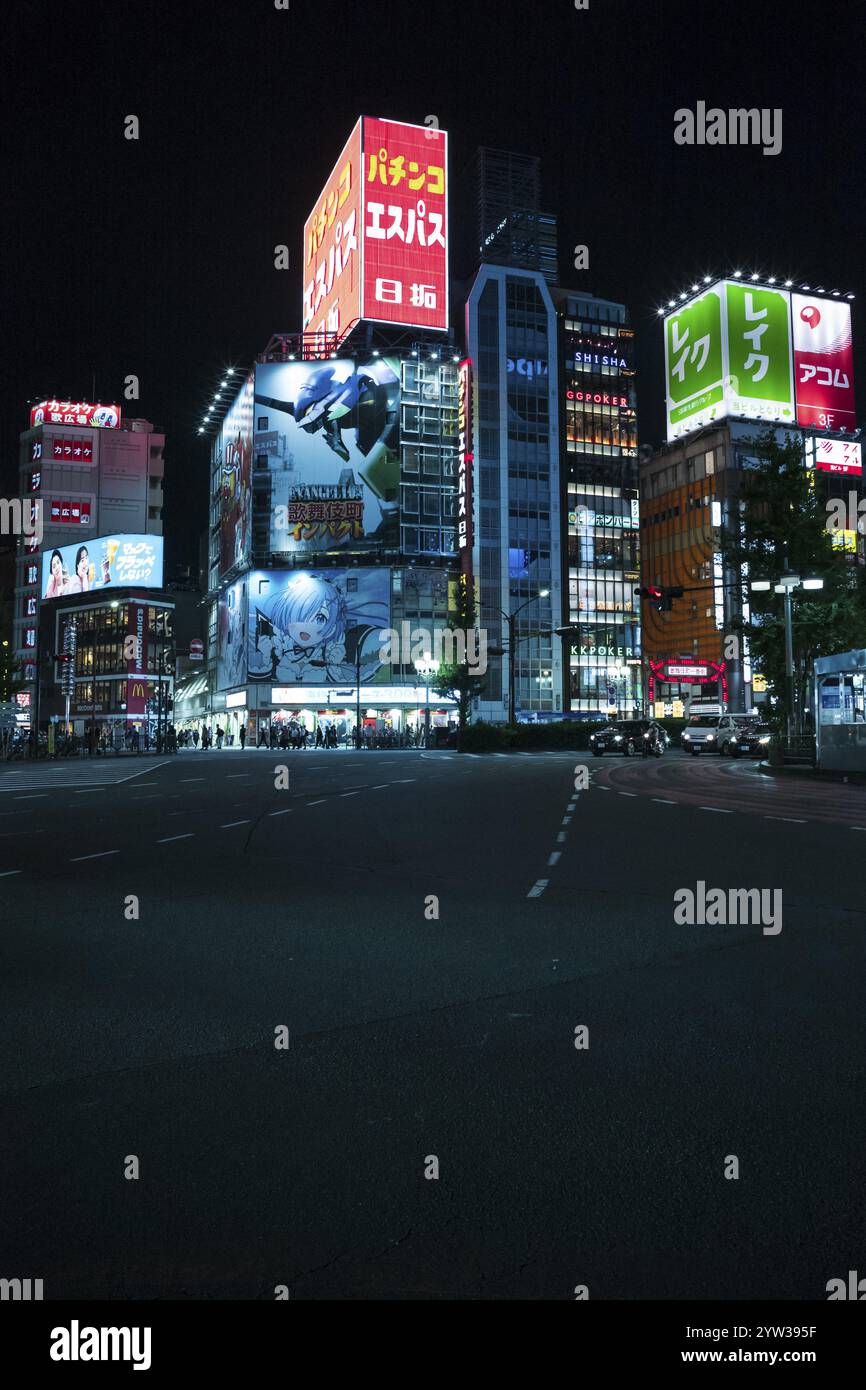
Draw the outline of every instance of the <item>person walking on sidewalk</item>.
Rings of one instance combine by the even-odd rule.
[[[246,728],[245,724],[241,724],[239,732],[240,744],[242,751],[245,749],[246,735]]]

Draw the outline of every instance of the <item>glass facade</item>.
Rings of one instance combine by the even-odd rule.
[[[560,302],[566,472],[568,623],[579,629],[570,641],[569,687],[571,710],[587,714],[612,711],[630,715],[642,705],[639,597],[633,591],[639,583],[639,510],[634,338],[624,306],[608,301],[564,295]]]
[[[502,614],[514,614],[515,705],[518,714],[562,709],[561,640],[552,634],[560,619],[560,530],[559,419],[554,402],[557,385],[555,312],[543,275],[484,265],[479,272],[469,299],[469,339],[476,384],[475,473],[475,574],[480,583],[480,626],[486,630],[489,647],[504,652],[489,659],[487,688],[477,711],[482,718],[502,721],[508,713],[508,626]]]

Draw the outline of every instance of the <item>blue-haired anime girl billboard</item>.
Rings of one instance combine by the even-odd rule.
[[[382,640],[379,634],[390,626],[390,570],[384,569],[342,569],[253,572],[248,579],[248,678],[284,684],[353,685],[359,676],[367,684],[381,672],[380,680],[388,675],[379,656]]]

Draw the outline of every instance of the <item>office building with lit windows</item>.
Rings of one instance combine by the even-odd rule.
[[[563,710],[562,640],[554,634],[562,619],[560,488],[560,425],[556,310],[548,284],[542,272],[482,263],[473,281],[466,305],[467,346],[475,377],[473,570],[480,587],[480,626],[487,631],[488,651],[501,654],[489,657],[487,690],[476,703],[476,717],[501,723],[507,719],[509,701],[508,614],[514,615],[515,708],[518,720]]]
[[[560,331],[563,504],[565,525],[563,592],[569,596],[563,622],[578,629],[567,641],[566,693],[571,711],[588,715],[615,709],[629,716],[641,706],[641,651],[639,599],[634,592],[639,583],[639,508],[634,336],[624,304],[560,290],[555,295]]]

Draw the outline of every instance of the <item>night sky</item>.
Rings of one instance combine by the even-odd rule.
[[[17,435],[26,422],[26,400],[54,394],[89,399],[119,402],[167,430],[165,518],[169,564],[195,561],[196,536],[206,523],[207,446],[195,428],[225,364],[249,362],[274,332],[299,330],[302,223],[360,112],[422,123],[431,112],[451,135],[452,176],[481,143],[542,155],[545,210],[559,214],[561,283],[627,302],[637,331],[641,443],[657,443],[663,435],[663,383],[657,306],[704,273],[754,270],[856,293],[854,327],[861,403],[864,389],[863,258],[866,217],[862,8],[851,4],[705,3],[701,0],[590,0],[589,12],[577,12],[571,0],[388,1],[293,0],[287,13],[268,0],[76,3],[13,6],[4,16],[7,69],[1,100],[4,156],[3,363],[0,390],[4,494],[16,492]],[[673,140],[673,111],[701,100],[711,106],[783,108],[783,150],[774,158],[757,148],[681,148]],[[122,402],[122,379],[132,372],[142,381],[138,406]],[[576,243],[590,246],[590,271],[571,270]],[[124,140],[124,117],[132,112],[142,122],[139,142]],[[293,268],[274,270],[273,246],[288,243]],[[452,199],[452,232],[462,208]]]

